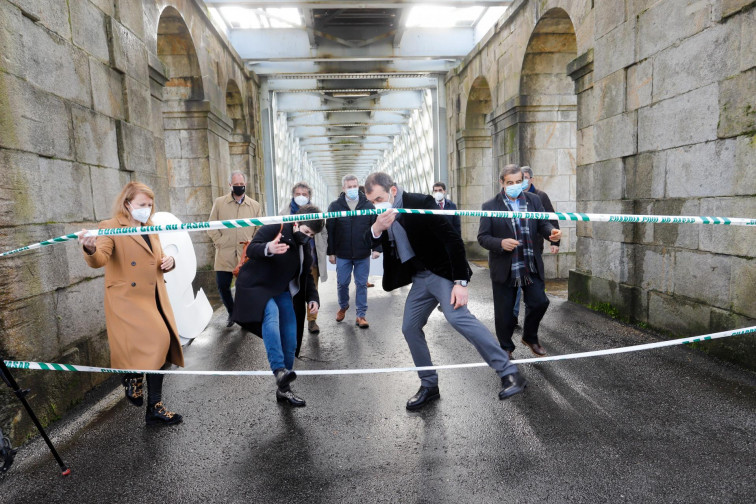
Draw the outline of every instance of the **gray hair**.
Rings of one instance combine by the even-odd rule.
[[[229,184],[232,184],[233,182],[232,180],[235,175],[241,175],[243,178],[246,185],[248,179],[247,178],[246,174],[241,171],[237,170],[230,172],[229,179]]]
[[[391,177],[391,176],[384,172],[374,172],[369,175],[366,179],[364,185],[366,194],[372,192],[374,186],[381,186],[387,193],[393,185],[395,187],[395,183]]]
[[[506,164],[500,171],[499,177],[501,181],[504,181],[505,176],[515,174],[521,174],[521,170],[519,166],[515,164]]]
[[[521,172],[524,174],[528,174],[529,178],[533,178],[534,176],[534,174],[532,170],[529,166],[524,166],[522,167],[521,168]]]
[[[295,195],[295,191],[299,188],[307,189],[308,193],[308,197],[312,199],[312,189],[310,185],[303,181],[300,181],[295,184],[292,189],[292,197],[296,196]]]
[[[349,175],[345,175],[342,179],[342,187],[344,187],[347,182],[353,180],[358,182],[359,185],[359,183],[358,179],[355,175],[351,174],[347,174]]]

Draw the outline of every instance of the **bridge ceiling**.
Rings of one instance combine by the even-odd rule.
[[[407,124],[412,112],[422,107],[424,91],[438,86],[438,78],[457,65],[472,49],[479,39],[502,15],[512,0],[437,0],[431,3],[407,0],[360,1],[222,0],[204,0],[216,25],[224,32],[249,69],[267,81],[267,89],[275,94],[276,112],[286,114],[288,125],[302,148],[330,185],[340,184],[340,176],[352,172],[363,178],[392,146],[393,140]]]

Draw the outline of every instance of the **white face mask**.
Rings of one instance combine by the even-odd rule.
[[[388,202],[379,202],[373,204],[376,209],[380,209],[387,210],[392,208],[393,207],[392,203]]]
[[[297,195],[299,196],[294,197],[294,202],[299,206],[303,206],[309,203],[309,198],[305,196],[301,195]]]
[[[148,221],[152,211],[152,208],[150,207],[139,208],[135,209],[132,207],[131,211],[131,215],[134,220],[143,224]]]
[[[443,192],[439,191],[437,191],[433,193],[433,198],[434,196],[435,201],[439,202],[444,199],[445,196]]]

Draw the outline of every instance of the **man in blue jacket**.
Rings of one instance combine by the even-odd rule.
[[[365,317],[367,309],[367,287],[371,254],[371,244],[365,242],[364,237],[367,231],[375,221],[375,216],[358,216],[327,220],[328,245],[327,250],[329,261],[337,266],[337,286],[338,300],[340,308],[336,316],[337,323],[343,321],[349,306],[349,289],[352,273],[354,273],[356,310],[356,326],[365,329],[370,326]],[[333,201],[328,208],[328,212],[335,212],[374,209],[374,207],[359,190],[359,183],[357,177],[351,174],[343,177],[342,182],[343,191],[337,200]],[[380,254],[380,245],[375,244],[372,248],[372,258],[377,258]]]
[[[446,184],[439,181],[434,184],[432,189],[435,202],[441,210],[457,210],[457,205],[447,198],[447,192]],[[461,235],[461,218],[457,215],[447,217],[453,228]]]

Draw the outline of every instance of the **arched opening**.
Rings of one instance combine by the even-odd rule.
[[[186,24],[178,11],[172,7],[167,7],[160,16],[158,27],[157,48],[158,56],[165,66],[169,77],[164,94],[164,100],[202,100],[204,96],[200,67],[193,41]]]
[[[246,131],[246,123],[244,115],[242,95],[237,84],[234,80],[229,80],[226,89],[226,113],[233,123],[232,134],[244,134]]]
[[[576,135],[577,101],[574,89],[574,83],[567,73],[567,66],[577,55],[577,44],[574,27],[567,13],[563,9],[555,8],[545,13],[539,20],[528,42],[522,68],[520,84],[519,144],[520,164],[530,166],[534,173],[534,186],[546,192],[557,211],[574,211],[576,190]],[[564,232],[559,257],[544,253],[544,262],[547,278],[567,277],[570,268],[574,268],[574,258],[575,242],[574,223],[561,222]]]
[[[488,81],[482,76],[475,79],[468,94],[465,123],[465,129],[486,129],[486,115],[492,111],[492,105],[491,94]]]

